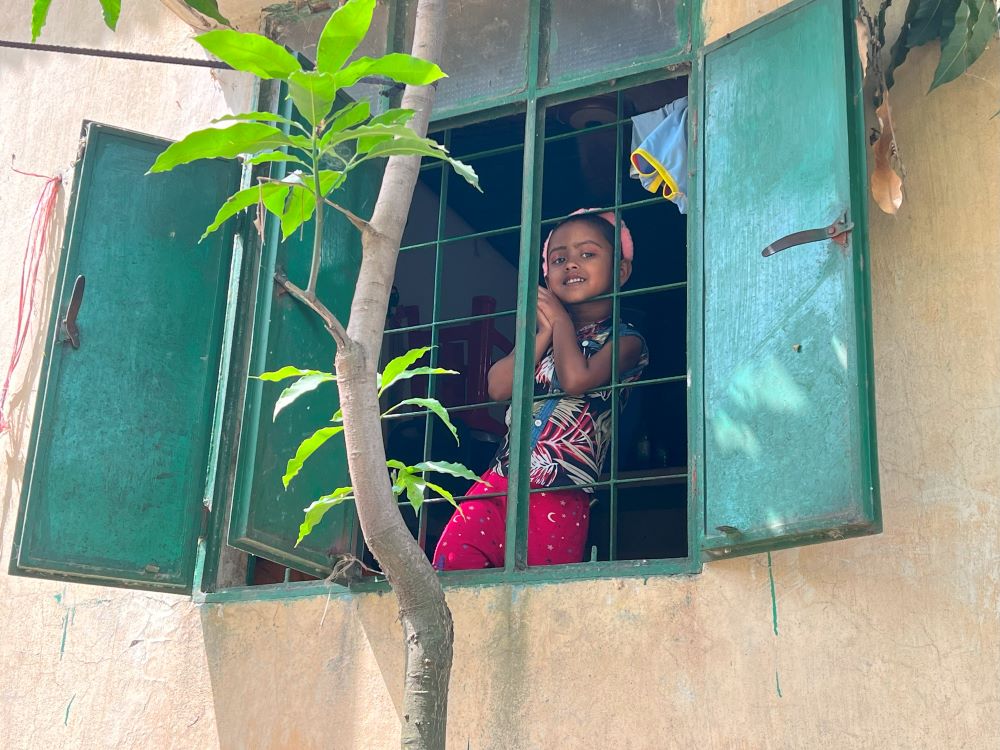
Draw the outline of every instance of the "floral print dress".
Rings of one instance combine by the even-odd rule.
[[[534,382],[534,397],[551,396],[555,398],[534,400],[533,408],[532,450],[530,460],[530,478],[533,487],[558,487],[577,486],[587,492],[594,492],[589,485],[597,481],[603,466],[611,438],[613,392],[610,388],[577,396],[566,395],[559,387],[555,369],[553,352],[551,346],[536,366]],[[587,359],[598,352],[611,337],[611,319],[607,319],[582,327],[577,332],[577,339]],[[636,365],[621,376],[620,383],[637,381],[649,361],[648,349],[638,329],[627,323],[619,322],[619,339],[636,335],[642,342],[641,353]],[[506,419],[508,433],[492,465],[492,470],[503,477],[509,473],[511,412],[508,408]],[[619,410],[624,407],[629,389],[622,389],[619,398]]]

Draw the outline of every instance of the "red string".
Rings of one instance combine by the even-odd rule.
[[[20,174],[40,178],[46,181],[35,207],[22,263],[17,321],[13,348],[4,380],[0,392],[0,435],[11,427],[6,414],[6,401],[11,381],[24,349],[35,304],[36,283],[43,253],[48,241],[48,236],[54,214],[59,189],[63,179],[58,176],[52,177],[21,171],[11,165],[11,169]]]

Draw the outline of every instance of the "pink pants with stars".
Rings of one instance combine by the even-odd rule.
[[[579,488],[548,492],[532,492],[529,507],[529,525],[527,545],[527,565],[547,565],[582,562],[588,530],[590,495]],[[437,570],[460,570],[503,567],[506,518],[506,494],[499,496],[467,500],[459,505],[463,512],[455,511],[447,524],[434,552],[433,563]],[[505,494],[508,484],[506,478],[490,470],[468,492],[469,496],[501,492]]]

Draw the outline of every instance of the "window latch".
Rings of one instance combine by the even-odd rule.
[[[854,225],[849,221],[845,212],[829,226],[791,233],[777,240],[766,247],[761,253],[763,257],[768,257],[788,248],[798,245],[825,240],[832,240],[846,247],[848,236]]]
[[[64,338],[60,339],[60,343],[68,342],[75,349],[79,349],[80,343],[80,334],[76,320],[82,301],[85,285],[85,279],[84,275],[78,275],[74,283],[67,311],[61,322],[61,332]]]

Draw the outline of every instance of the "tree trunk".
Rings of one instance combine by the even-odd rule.
[[[445,749],[448,685],[452,661],[453,637],[452,619],[438,577],[401,518],[388,476],[376,387],[376,373],[385,319],[402,234],[418,174],[419,157],[393,157],[387,161],[383,181],[369,227],[363,232],[363,256],[345,341],[339,346],[335,362],[344,420],[348,461],[360,523],[366,543],[381,566],[397,597],[405,640],[405,668],[402,724],[402,748]],[[434,62],[440,59],[445,13],[445,0],[419,0],[412,54]],[[426,134],[434,87],[407,87],[401,106],[417,111],[410,125],[420,135]]]

